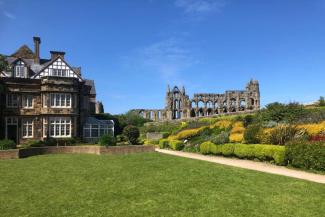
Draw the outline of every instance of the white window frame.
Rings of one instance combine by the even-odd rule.
[[[25,78],[26,67],[24,63],[25,62],[19,61],[18,61],[14,67],[14,77],[21,78]]]
[[[98,138],[102,136],[103,135],[107,134],[111,131],[114,135],[114,132],[111,127],[108,126],[110,125],[101,124],[97,124],[93,123],[95,124],[85,124],[83,128],[83,134],[84,138]],[[97,135],[93,135],[93,130],[97,130]],[[86,136],[86,131],[89,131],[89,136]],[[103,133],[100,132],[103,131]]]
[[[31,119],[23,119],[22,122],[22,138],[32,138],[35,136],[33,135],[34,129],[34,121]]]
[[[15,93],[8,93],[6,96],[6,104],[7,108],[18,108],[19,104],[19,95]],[[15,99],[14,100],[14,95],[17,98]]]
[[[33,107],[33,97],[34,99],[33,95],[23,95],[23,99],[22,104],[23,102],[23,108],[30,109],[34,108]]]
[[[49,119],[48,128],[49,132],[49,136],[55,138],[70,138],[71,136],[71,118],[69,117],[53,117]]]
[[[72,98],[71,93],[51,93],[50,96],[50,107],[53,108],[71,108],[72,106]]]

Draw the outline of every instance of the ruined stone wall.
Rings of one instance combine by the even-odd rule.
[[[191,99],[186,95],[184,87],[180,89],[175,86],[171,91],[169,87],[167,89],[165,101],[165,109],[161,110],[157,109],[138,109],[133,111],[138,112],[140,116],[155,121],[159,121],[191,118],[225,114],[241,113],[246,112],[260,110],[260,99],[259,84],[257,80],[252,80],[246,84],[246,90],[229,90],[222,94],[212,93],[195,93],[192,99]],[[163,115],[157,115],[158,112]]]

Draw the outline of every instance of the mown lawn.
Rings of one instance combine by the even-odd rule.
[[[266,216],[323,217],[325,213],[325,185],[274,175],[219,165],[211,163],[165,155],[157,153],[146,153],[142,154],[136,154],[113,156],[79,155],[53,155],[39,156],[16,160],[0,160],[0,216],[133,216],[238,216],[257,217]]]

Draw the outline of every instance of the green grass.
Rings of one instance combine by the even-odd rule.
[[[115,156],[77,155],[45,155],[16,160],[6,160],[0,161],[0,216],[135,216],[227,216],[268,217],[277,216],[311,217],[324,216],[325,210],[325,185],[274,175],[219,165],[211,163],[165,155],[157,153],[145,153]]]

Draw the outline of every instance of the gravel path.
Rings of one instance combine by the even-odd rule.
[[[268,173],[281,175],[310,181],[325,184],[325,175],[316,174],[307,172],[290,169],[283,166],[278,166],[271,164],[263,162],[258,162],[247,160],[228,158],[216,156],[207,156],[195,153],[191,153],[176,151],[160,149],[156,149],[156,151],[162,153],[177,156],[194,159],[206,161],[220,164],[232,166],[247,169]]]

